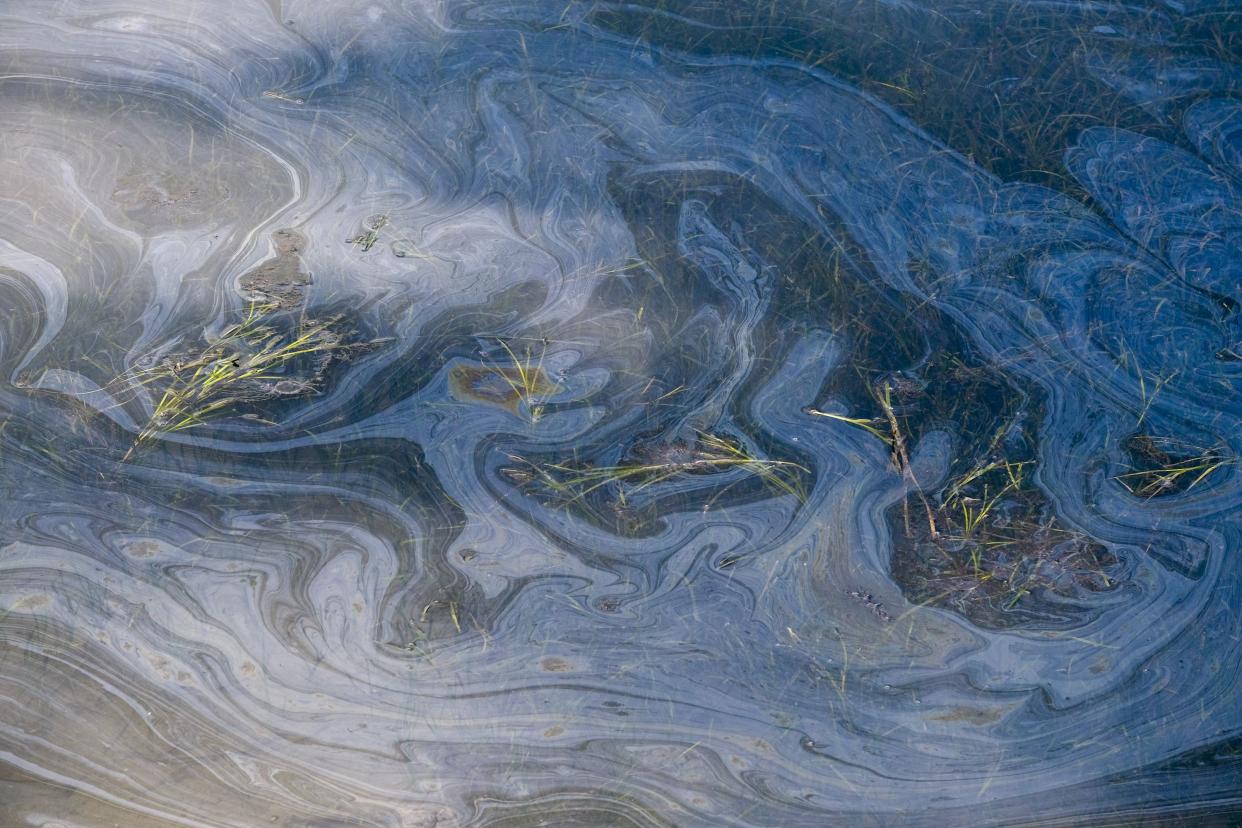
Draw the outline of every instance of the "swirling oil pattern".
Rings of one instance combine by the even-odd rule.
[[[1227,0],[1068,2],[362,0],[6,0],[0,21],[0,827],[682,826],[1240,824],[1242,799],[1242,9]]]

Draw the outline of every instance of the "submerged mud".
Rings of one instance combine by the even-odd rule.
[[[1226,818],[1237,813],[1240,733],[1239,457],[1242,377],[1242,117],[1233,11],[1208,4],[1136,9],[992,6],[978,9],[788,4],[782,9],[469,2],[18,2],[0,9],[0,96],[7,118],[0,167],[0,825],[283,826],[992,824]],[[885,28],[899,44],[934,24],[983,49],[992,33],[1014,48],[966,67],[971,50],[920,52],[916,84],[888,62],[865,68],[837,43],[846,31]],[[935,78],[969,78],[934,105]],[[959,124],[944,101],[973,100]]]

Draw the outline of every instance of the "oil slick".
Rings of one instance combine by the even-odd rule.
[[[1006,123],[989,151],[986,101],[949,124],[918,66],[881,78],[818,46],[860,19],[833,6],[775,5],[806,37],[742,4],[686,2],[678,13],[635,5],[482,3],[16,0],[0,8],[0,94],[7,120],[0,146],[0,793],[4,824],[279,826],[979,824],[1227,814],[1235,798],[1242,702],[1233,673],[1242,647],[1239,306],[1242,105],[1211,14],[1047,9],[1067,29],[1029,32],[1032,45],[1073,40],[1089,51],[1031,89],[1072,76],[1094,94],[1074,101],[1097,125]],[[951,17],[958,38],[980,30],[961,10],[907,6],[881,14],[899,40]],[[1045,100],[985,61],[975,71],[1021,114]],[[986,12],[991,27],[1053,25],[1031,19]]]

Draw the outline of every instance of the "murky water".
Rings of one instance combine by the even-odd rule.
[[[328,826],[1222,824],[1242,818],[1242,522],[1242,314],[1242,10],[1228,2],[975,4],[403,2],[15,0],[0,7],[0,814],[2,826]]]

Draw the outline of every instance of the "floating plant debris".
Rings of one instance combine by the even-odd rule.
[[[155,401],[153,411],[126,456],[127,460],[141,445],[158,436],[196,427],[255,403],[279,398],[311,395],[318,391],[330,366],[365,348],[367,344],[349,343],[342,336],[339,318],[286,320],[273,317],[274,306],[251,305],[243,319],[191,351],[169,353],[155,366],[130,373],[124,382],[146,389]]]
[[[1134,434],[1124,442],[1124,447],[1135,465],[1135,469],[1117,475],[1116,479],[1135,495],[1146,498],[1171,495],[1189,491],[1237,462],[1221,446],[1204,448],[1173,438]]]

